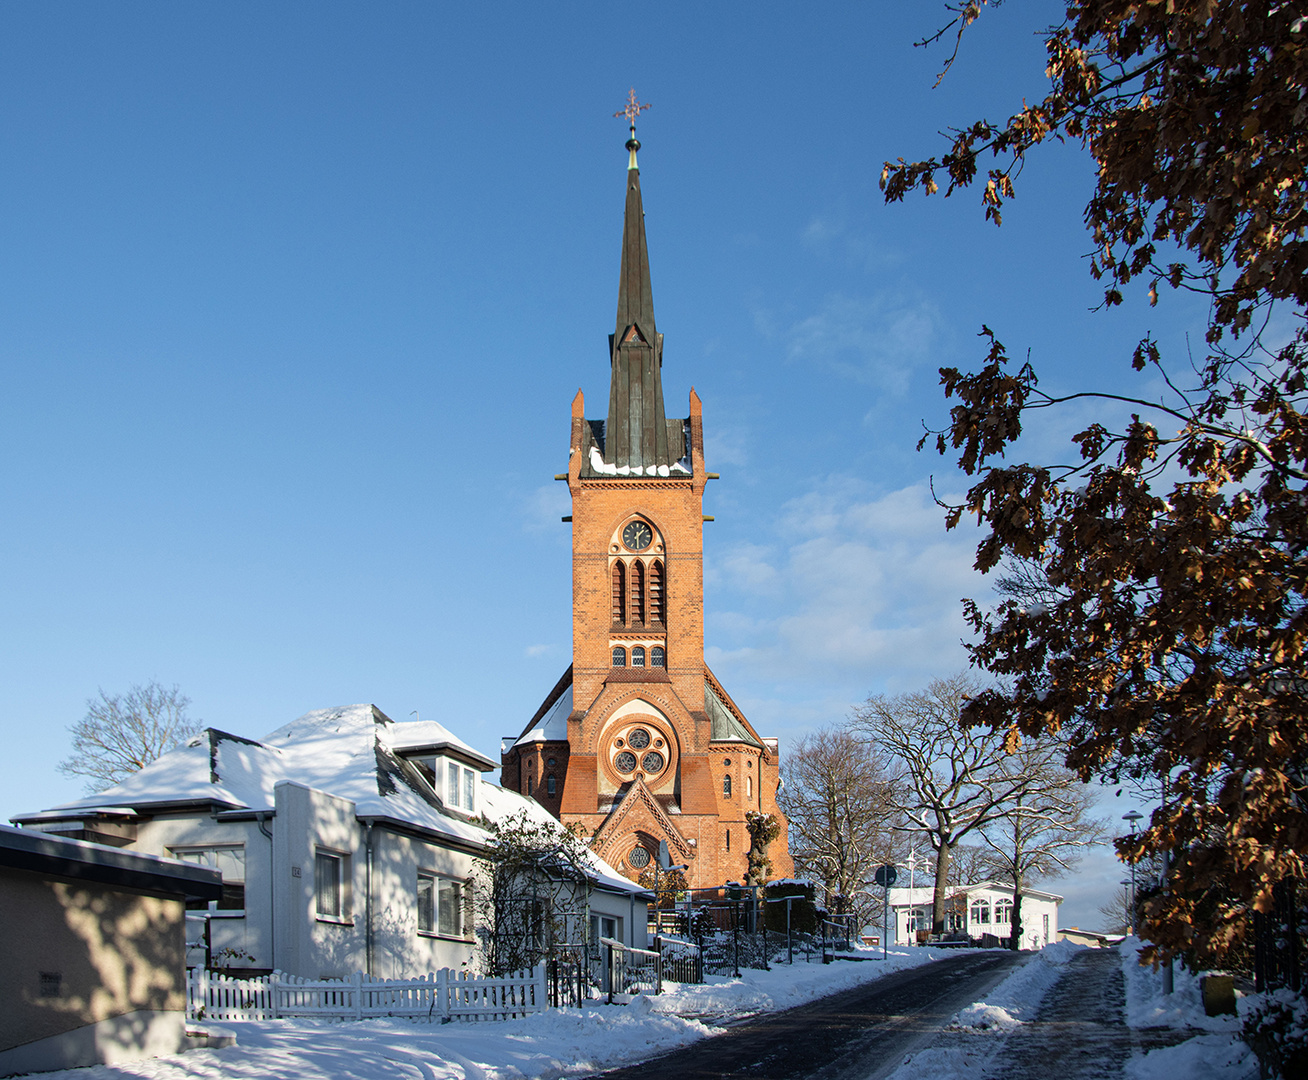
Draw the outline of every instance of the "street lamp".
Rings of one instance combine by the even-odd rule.
[[[1126,933],[1129,937],[1133,932],[1133,910],[1131,906],[1131,892],[1132,882],[1130,878],[1124,878],[1119,883],[1124,888],[1124,924]]]
[[[1133,858],[1130,864],[1130,902],[1128,922],[1133,924],[1137,891],[1136,886],[1136,862]],[[1123,815],[1123,819],[1129,823],[1131,831],[1130,835],[1133,840],[1136,834],[1137,824],[1144,816],[1134,809]]]

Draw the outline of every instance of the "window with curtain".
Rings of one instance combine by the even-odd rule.
[[[348,860],[345,856],[335,853],[318,851],[315,856],[315,882],[316,914],[321,917],[341,920],[346,914],[344,869]]]

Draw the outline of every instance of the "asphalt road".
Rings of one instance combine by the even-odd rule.
[[[797,1008],[767,1015],[732,1027],[723,1034],[634,1066],[598,1074],[606,1080],[717,1080],[730,1077],[752,1080],[875,1080],[894,1070],[906,1055],[926,1044],[959,1009],[982,997],[1024,957],[1016,953],[968,951],[919,967],[890,975],[858,988],[841,992]]]

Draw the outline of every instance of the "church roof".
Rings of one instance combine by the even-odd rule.
[[[666,475],[683,455],[680,447],[670,443],[670,426],[665,415],[661,381],[662,339],[655,325],[640,178],[633,151],[626,177],[626,196],[615,332],[610,340],[611,380],[609,410],[603,433],[590,444],[598,451],[593,456],[585,446],[586,462],[603,474],[611,468],[621,475]],[[636,145],[633,126],[631,144]]]
[[[710,739],[715,742],[740,742],[762,749],[763,742],[734,704],[711,671],[705,666],[705,710],[711,720]]]

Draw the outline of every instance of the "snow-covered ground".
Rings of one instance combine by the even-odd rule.
[[[1256,1080],[1259,1075],[1257,1060],[1239,1036],[1240,1019],[1228,1016],[1207,1018],[1203,1008],[1198,977],[1177,964],[1174,970],[1174,992],[1171,996],[1162,994],[1161,972],[1138,965],[1137,955],[1141,944],[1137,939],[1128,939],[1121,946],[1125,979],[1127,1021],[1134,1028],[1163,1027],[1198,1029],[1205,1032],[1176,1045],[1153,1050],[1129,1063],[1126,1074],[1129,1080],[1175,1080],[1178,1076],[1191,1080]]]
[[[1257,1060],[1238,1036],[1240,1021],[1235,1017],[1207,1017],[1203,1009],[1198,976],[1175,965],[1173,995],[1163,994],[1161,972],[1138,965],[1139,939],[1127,939],[1120,948],[1126,995],[1125,1019],[1131,1028],[1172,1028],[1203,1032],[1173,1046],[1152,1050],[1127,1062],[1125,1080],[1258,1080]],[[1029,962],[1012,973],[980,1002],[970,1004],[955,1016],[943,1036],[931,1046],[909,1057],[887,1080],[981,1080],[990,1076],[1003,1038],[1035,1016],[1044,997],[1060,978],[1066,965],[1084,946],[1061,942],[1040,952]]]
[[[437,1024],[390,1020],[335,1023],[290,1020],[240,1023],[205,1023],[205,1031],[236,1036],[236,1045],[118,1065],[39,1074],[43,1080],[188,1080],[532,1080],[575,1076],[637,1062],[717,1033],[714,1024],[752,1014],[785,1009],[947,955],[942,949],[892,948],[886,961],[870,950],[860,962],[781,964],[767,972],[746,970],[739,979],[711,977],[705,986],[673,986],[662,995],[636,998],[631,1004],[552,1010],[515,1021]]]
[[[935,1044],[912,1055],[891,1074],[888,1080],[980,1080],[999,1048],[1001,1039],[1021,1024],[1032,1020],[1048,990],[1057,983],[1070,959],[1085,947],[1064,941],[1046,947],[1002,981],[981,1001],[965,1007],[951,1021],[950,1026],[957,1034],[977,1037],[938,1039]]]
[[[521,1080],[554,1080],[635,1063],[717,1033],[719,1024],[750,1015],[789,1008],[946,955],[928,948],[902,948],[858,962],[778,965],[768,972],[746,970],[740,978],[713,978],[703,986],[671,986],[663,995],[635,998],[630,1004],[553,1010],[516,1021],[440,1025],[393,1020],[334,1023],[295,1021],[205,1024],[210,1033],[235,1035],[237,1045],[120,1065],[41,1074],[42,1080]],[[1133,1028],[1186,1028],[1203,1032],[1177,1045],[1152,1051],[1127,1063],[1126,1080],[1257,1080],[1257,1061],[1238,1038],[1239,1020],[1204,1016],[1197,977],[1177,966],[1173,996],[1162,995],[1160,974],[1136,964],[1139,942],[1128,940],[1122,948],[1127,1020]],[[1036,953],[981,1000],[959,1011],[941,1040],[906,1059],[889,1080],[982,1080],[1007,1035],[1034,1018],[1042,1001],[1081,946],[1063,942]]]

